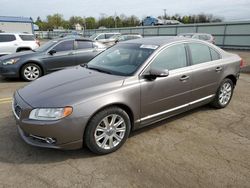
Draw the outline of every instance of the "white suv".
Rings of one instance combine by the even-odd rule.
[[[0,33],[0,56],[1,56],[17,52],[28,50],[33,50],[39,47],[40,45],[39,41],[35,39],[34,35],[30,34],[20,33],[21,34],[11,33]]]

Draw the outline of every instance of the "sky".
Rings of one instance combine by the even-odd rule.
[[[242,20],[250,20],[250,0],[155,0],[114,0],[0,0],[0,16],[14,16],[31,17],[35,20],[39,15],[44,20],[47,15],[57,13],[62,14],[66,20],[71,16],[76,16],[87,17],[91,16],[98,18],[101,16],[111,16],[123,14],[128,15],[135,15],[141,19],[146,16],[157,16],[165,14],[163,10],[165,8],[168,15],[173,15],[177,13],[181,15],[197,14],[201,13],[212,14],[216,16],[223,17],[225,21]]]

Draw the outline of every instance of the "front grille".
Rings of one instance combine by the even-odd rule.
[[[20,118],[22,109],[21,108],[18,104],[16,100],[15,99],[14,97],[13,102],[13,110],[14,114],[18,120]]]

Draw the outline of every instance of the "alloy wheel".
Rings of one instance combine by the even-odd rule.
[[[225,82],[221,87],[219,94],[219,101],[221,104],[222,105],[227,105],[227,104],[230,100],[232,93],[232,87],[230,83],[229,82]]]
[[[117,146],[123,139],[125,135],[126,130],[126,126],[125,121],[122,117],[116,114],[112,114],[103,118],[98,125],[95,130],[95,131],[94,135],[96,144],[101,148],[104,149],[108,150],[113,148]]]
[[[30,65],[31,66],[27,66],[24,70],[24,75],[27,80],[34,80],[38,78],[40,74],[40,72],[38,68],[36,66]]]

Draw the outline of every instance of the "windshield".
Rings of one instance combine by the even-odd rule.
[[[48,49],[58,42],[59,41],[52,40],[50,41],[49,41],[42,45],[34,51],[39,51],[40,52],[48,50]]]
[[[148,58],[154,51],[158,46],[149,45],[133,44],[118,44],[114,46],[105,51],[93,59],[87,64],[87,68],[92,69],[99,70],[97,71],[123,76],[129,76],[134,74],[138,69]]]
[[[112,35],[114,36],[110,37],[110,39],[117,39],[122,35]]]
[[[98,35],[99,34],[94,34],[88,38],[92,39],[95,39]]]

